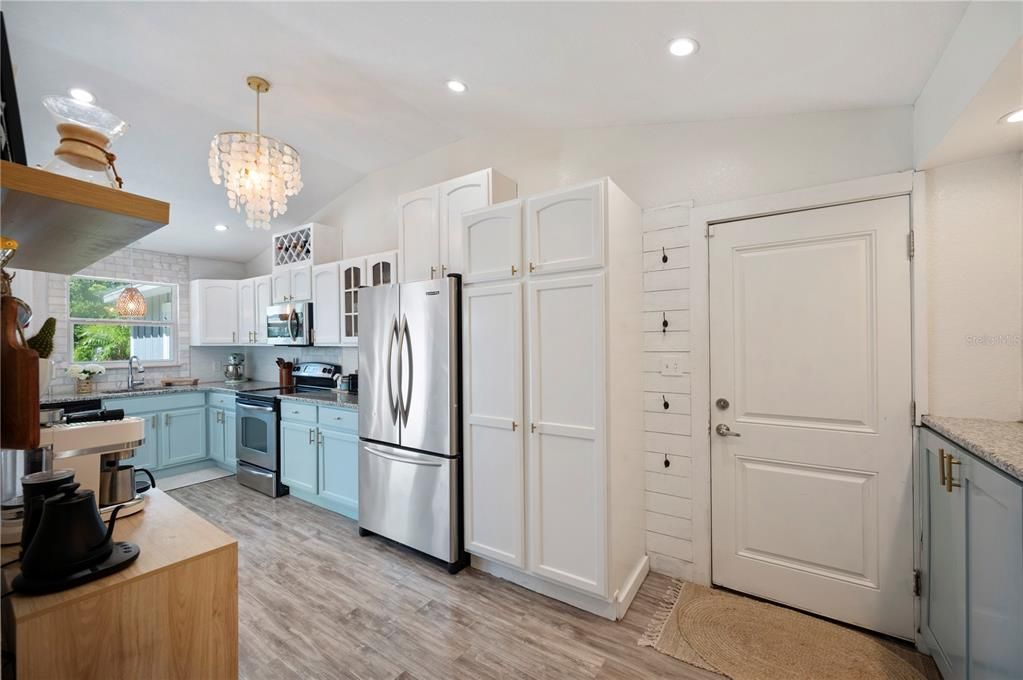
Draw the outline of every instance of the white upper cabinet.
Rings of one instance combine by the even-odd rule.
[[[238,280],[238,295],[237,299],[238,311],[238,336],[241,342],[250,344],[256,342],[256,334],[257,324],[264,322],[263,314],[257,314],[255,291],[255,279]]]
[[[272,283],[271,276],[267,275],[249,279],[254,282],[255,298],[255,314],[256,322],[254,342],[259,344],[266,343],[267,339],[266,330],[266,321],[267,309],[272,303]]]
[[[599,180],[582,185],[545,194],[531,198],[526,202],[529,270],[536,273],[550,273],[599,267],[604,264],[605,234],[605,180]]]
[[[441,277],[451,273],[462,273],[463,251],[461,218],[464,213],[514,198],[518,189],[513,181],[489,168],[399,197],[399,276],[401,283]]]
[[[525,568],[525,467],[523,439],[523,339],[522,284],[516,283],[494,286],[479,286],[465,289],[463,311],[463,336],[473,340],[464,349],[464,401],[466,412],[464,437],[466,550],[518,568]]]
[[[462,218],[462,250],[465,258],[462,264],[463,282],[468,283],[507,279],[521,277],[522,271],[522,201],[515,200],[464,214]]]
[[[313,329],[313,345],[341,345],[341,307],[340,274],[339,264],[335,262],[317,265],[312,268],[312,294],[314,322]]]
[[[376,286],[398,282],[397,271],[398,251],[387,251],[385,252],[373,254],[366,257],[366,275],[367,279],[362,285]]]
[[[343,318],[342,331],[342,343],[348,345],[355,345],[358,341],[358,317],[359,287],[366,285],[366,258],[355,258],[341,262],[340,266],[342,299],[342,314]]]
[[[193,280],[190,287],[191,341],[192,345],[231,345],[240,344],[238,336],[239,319],[238,314],[238,282],[233,280]]]
[[[438,226],[438,188],[434,186],[399,197],[399,276],[401,282],[417,281],[433,278],[439,274],[440,262],[440,240]]]
[[[271,276],[272,280],[272,299],[274,305],[292,301],[307,301],[312,299],[312,267],[308,265],[296,265],[288,268],[275,270]]]
[[[311,266],[339,260],[341,251],[341,229],[317,223],[309,223],[272,236],[272,269],[292,267],[296,265]]]

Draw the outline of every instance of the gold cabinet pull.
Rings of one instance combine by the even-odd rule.
[[[447,269],[446,265],[441,265],[441,275],[442,279],[445,275],[446,277],[446,271]]]
[[[946,459],[945,482],[946,486],[945,487],[947,492],[951,493],[953,487],[960,487],[962,483],[953,481],[954,480],[952,468],[953,465],[961,465],[961,461],[953,459],[952,455],[948,454]]]
[[[531,273],[535,272],[535,266],[533,262],[529,262],[529,272]]]
[[[430,270],[430,280],[434,279],[436,272],[436,267],[431,265]]]
[[[517,269],[515,265],[511,265],[511,274],[512,276],[516,275],[518,270]]]
[[[536,427],[535,423],[531,423],[531,433],[535,433],[536,431]]]
[[[512,430],[513,432],[517,430],[518,424],[516,421],[512,421]]]
[[[939,454],[940,458],[939,467],[939,486],[946,486],[945,464],[945,460],[946,454],[943,448],[939,448]]]

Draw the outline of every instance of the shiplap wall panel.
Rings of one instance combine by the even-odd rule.
[[[685,578],[692,569],[691,432],[691,387],[689,290],[690,286],[689,202],[645,210],[643,218],[644,274],[643,325],[645,354],[643,382],[644,392],[646,513],[647,547],[653,571]],[[666,362],[678,366],[680,375],[662,374]],[[670,407],[663,408],[666,399]],[[670,466],[663,467],[666,458]]]

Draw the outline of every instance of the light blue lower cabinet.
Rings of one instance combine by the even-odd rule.
[[[121,462],[152,471],[158,467],[158,426],[160,414],[152,413],[145,413],[134,415],[144,421],[144,443],[135,449],[134,457]]]
[[[926,428],[920,432],[920,453],[923,512],[923,537],[921,633],[945,680],[1008,680],[1023,677],[1023,484]]]
[[[236,442],[237,438],[236,421],[236,415],[234,410],[225,410],[225,454],[224,461],[226,466],[233,471],[236,467],[237,459],[237,453]]]
[[[303,420],[282,420],[280,441],[281,449],[281,478],[283,483],[289,486],[291,494],[297,498],[354,519],[358,517],[358,436],[356,430],[319,426],[315,425],[312,417],[304,413]],[[332,409],[324,415],[330,415],[338,409]]]
[[[305,423],[282,421],[280,425],[281,481],[288,486],[292,492],[303,492],[316,495],[318,487],[318,451],[316,425]]]
[[[160,466],[174,465],[198,461],[207,457],[206,416],[206,406],[167,412],[162,413],[162,429],[159,435],[159,446]]]
[[[214,408],[207,409],[207,431],[208,451],[209,457],[218,462],[223,462],[225,455],[225,435],[224,412],[222,409]]]
[[[327,503],[329,508],[354,519],[358,519],[358,438],[356,434],[342,431],[320,428],[319,433],[319,497]]]

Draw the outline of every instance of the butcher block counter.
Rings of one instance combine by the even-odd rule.
[[[42,596],[8,595],[3,598],[4,650],[15,652],[17,680],[87,679],[136,680],[140,678],[203,679],[238,678],[238,653],[237,541],[156,488],[148,492],[145,511],[117,520],[113,539],[138,544],[141,556],[125,570],[69,590]],[[16,564],[2,570],[5,594],[18,570]],[[17,558],[18,546],[3,547],[3,564]]]

